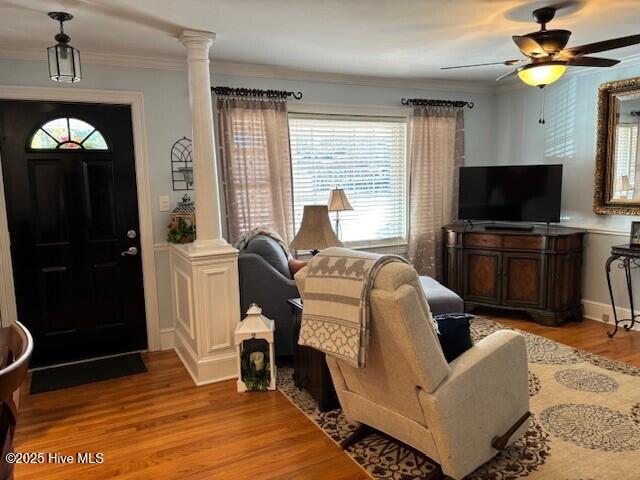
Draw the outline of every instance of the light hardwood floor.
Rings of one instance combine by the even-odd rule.
[[[84,479],[199,479],[368,479],[362,470],[279,392],[236,394],[234,381],[195,388],[174,352],[161,352],[144,355],[149,373],[31,396],[24,393],[15,445],[17,451],[74,454],[78,452],[103,452],[103,465],[17,465],[15,480]],[[521,318],[492,317],[497,321],[617,360],[640,366],[640,333],[620,331],[615,339],[606,338],[607,325],[587,320],[558,328],[542,327]]]

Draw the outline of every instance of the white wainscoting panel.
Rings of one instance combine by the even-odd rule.
[[[206,304],[206,311],[205,315],[209,317],[218,317],[221,322],[208,322],[208,331],[206,336],[207,342],[205,348],[208,353],[224,350],[236,350],[233,341],[235,327],[237,322],[233,320],[236,316],[236,313],[229,310],[230,306],[230,302],[214,305],[209,300]],[[215,268],[209,268],[202,271],[206,298],[210,299],[219,298],[233,298],[233,292],[237,292],[237,288],[233,288],[233,284],[238,285],[237,279],[233,273],[237,269],[229,268],[232,266],[227,263],[226,265],[221,265]],[[239,300],[232,302],[238,306]]]
[[[174,307],[175,337],[175,349],[196,384],[200,385],[229,379],[237,377],[237,355],[233,339],[236,326],[240,320],[237,257],[239,252],[229,246],[203,249],[182,245],[174,245],[170,252],[170,261],[172,281],[172,296]]]

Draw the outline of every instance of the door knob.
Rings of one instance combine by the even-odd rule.
[[[134,256],[138,254],[138,248],[134,246],[130,247],[127,250],[122,252],[121,255],[121,256],[125,256],[129,255],[130,256]]]
[[[133,239],[136,238],[137,234],[138,233],[134,230],[128,230],[127,235],[127,236],[129,239]]]

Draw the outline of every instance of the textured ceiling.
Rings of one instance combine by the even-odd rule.
[[[72,38],[72,44],[84,52],[156,57],[177,60],[184,59],[183,48],[174,37],[184,28],[214,31],[217,36],[212,55],[216,60],[269,65],[307,71],[415,79],[444,79],[490,81],[509,70],[507,66],[496,66],[464,70],[440,71],[441,66],[506,60],[520,56],[510,37],[515,34],[522,34],[538,29],[531,19],[531,10],[554,2],[499,0],[132,0],[2,0],[0,4],[0,48],[44,48],[52,43],[57,26],[45,13],[51,10],[65,10],[77,17],[65,28]],[[556,1],[556,5],[564,6],[550,26],[574,31],[569,46],[640,33],[640,0]],[[606,56],[620,58],[640,54],[640,45],[610,52]]]

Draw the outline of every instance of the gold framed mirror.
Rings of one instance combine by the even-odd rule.
[[[598,96],[597,146],[596,157],[594,201],[594,212],[599,214],[640,215],[640,77],[630,79],[600,84]]]

